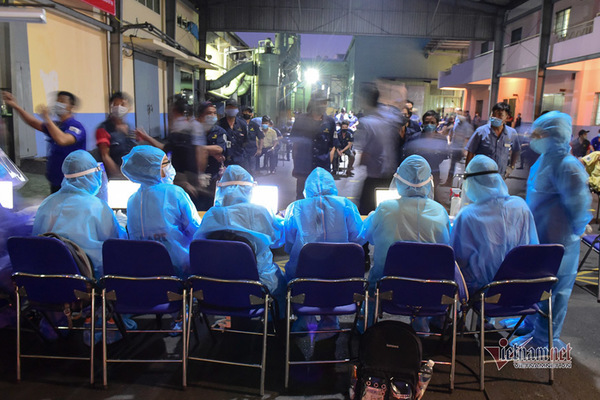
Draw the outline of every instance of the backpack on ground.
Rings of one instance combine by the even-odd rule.
[[[354,400],[373,400],[414,399],[417,392],[419,370],[421,366],[422,352],[421,341],[411,326],[402,322],[393,320],[387,320],[378,323],[367,329],[360,340],[358,364],[354,366],[350,392],[350,398]]]

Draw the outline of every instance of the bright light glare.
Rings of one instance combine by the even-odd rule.
[[[310,68],[305,71],[304,76],[305,79],[308,84],[312,84],[316,83],[319,79],[319,71],[314,68]]]
[[[252,196],[251,203],[261,205],[268,209],[275,215],[278,211],[278,187],[276,186],[259,185],[254,187],[252,192]]]
[[[381,202],[388,200],[397,199],[401,197],[396,189],[383,189],[377,188],[376,190],[375,188],[376,204],[378,207]]]
[[[0,203],[4,208],[11,209],[13,208],[13,185],[12,181],[0,181]]]
[[[109,180],[107,189],[108,195],[108,205],[113,209],[127,209],[127,204],[129,197],[135,193],[139,189],[140,185],[139,183],[135,183],[128,180]]]

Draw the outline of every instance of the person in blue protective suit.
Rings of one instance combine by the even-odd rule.
[[[141,184],[140,189],[129,198],[127,209],[127,226],[130,238],[136,240],[154,240],[163,243],[168,251],[178,276],[185,277],[189,264],[189,246],[195,233],[200,225],[200,218],[196,209],[189,196],[182,188],[172,184],[176,172],[163,151],[157,148],[146,145],[133,148],[129,154],[123,157],[123,163],[120,169],[126,177],[132,181]]]
[[[105,240],[113,238],[126,238],[126,232],[118,223],[114,213],[106,202],[95,196],[101,187],[102,179],[102,172],[96,161],[87,151],[77,150],[68,155],[63,162],[62,171],[64,177],[60,191],[46,198],[39,207],[36,214],[33,227],[33,235],[52,232],[71,240],[81,247],[89,257],[94,270],[94,276],[98,279],[103,276],[102,261],[102,245]]]
[[[288,206],[285,213],[285,250],[291,256],[285,268],[285,276],[288,281],[296,277],[296,268],[300,251],[306,243],[321,242],[354,242],[362,245],[366,241],[359,237],[362,227],[362,220],[355,204],[346,198],[337,196],[338,192],[332,174],[317,166],[308,176],[305,184],[304,193],[305,199],[295,201]]]
[[[401,198],[382,202],[372,214],[364,221],[363,229],[361,236],[374,246],[374,262],[368,276],[370,293],[374,293],[377,282],[382,276],[388,250],[391,245],[398,241],[449,244],[450,236],[449,230],[450,226],[448,214],[443,206],[430,198],[433,194],[433,179],[430,166],[422,156],[416,155],[411,155],[404,160],[395,173],[393,182]],[[463,280],[458,269],[456,275],[461,291],[460,296],[462,300],[466,297]],[[416,320],[419,331],[426,331],[428,327],[421,318]]]
[[[369,275],[370,290],[374,291],[377,280],[381,278],[388,250],[391,245],[398,241],[405,241],[449,244],[449,217],[444,207],[430,198],[433,188],[432,182],[431,169],[426,160],[418,155],[411,155],[404,160],[395,173],[393,182],[401,198],[382,202],[372,214],[364,221],[363,229],[361,236],[374,246],[374,263]]]
[[[295,201],[288,206],[285,213],[285,250],[291,256],[285,268],[285,277],[289,281],[295,278],[299,254],[303,246],[308,243],[319,242],[354,242],[362,245],[365,241],[359,237],[362,227],[362,220],[355,204],[346,198],[337,196],[338,192],[332,175],[322,168],[318,167],[309,174],[305,183],[304,194],[304,199]],[[336,316],[321,316],[317,330],[330,330],[339,329],[339,323]],[[308,331],[314,325],[315,318],[299,318],[294,325],[293,329],[297,331]],[[320,335],[318,339],[323,339],[328,336]]]
[[[572,121],[569,115],[556,111],[552,111],[541,116],[533,122],[530,146],[532,150],[542,155],[531,168],[527,184],[527,202],[534,216],[540,243],[545,244],[559,243],[565,247],[565,252],[557,275],[558,281],[552,288],[552,306],[554,347],[566,346],[560,339],[569,300],[577,272],[580,248],[580,237],[585,231],[586,225],[591,219],[591,195],[587,184],[588,176],[582,164],[569,153],[569,141],[572,130]],[[547,319],[537,314],[533,319],[533,331],[514,340],[514,344],[523,344],[533,337],[528,346],[536,347],[548,345],[548,326]],[[547,302],[541,302],[540,307],[544,313],[548,311]]]
[[[202,239],[217,231],[230,231],[245,238],[251,243],[256,256],[259,278],[278,302],[280,312],[284,310],[282,302],[285,294],[285,281],[281,270],[273,261],[273,256],[270,249],[283,246],[283,222],[281,218],[275,216],[267,209],[260,205],[250,203],[254,181],[251,175],[242,167],[235,165],[229,165],[217,185],[215,200],[215,205],[207,211],[203,218],[199,229],[194,236],[194,239]]]
[[[468,289],[471,294],[492,281],[506,254],[513,248],[520,245],[538,244],[538,238],[532,213],[522,198],[509,195],[507,186],[498,171],[498,167],[495,161],[485,155],[476,155],[467,166],[463,185],[466,195],[474,202],[461,210],[456,218],[452,229],[450,243],[454,250],[457,262],[464,276]]]

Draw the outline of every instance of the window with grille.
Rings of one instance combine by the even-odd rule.
[[[520,28],[512,30],[511,34],[511,38],[510,43],[515,43],[520,41],[522,37],[522,28]]]
[[[571,8],[567,8],[556,13],[555,17],[554,28],[554,33],[559,37],[566,37],[569,24],[570,12]]]
[[[144,5],[155,12],[159,14],[160,14],[160,0],[136,0],[140,3]]]
[[[480,53],[482,54],[488,52],[489,50],[489,42],[486,41],[486,42],[481,43],[481,49]]]

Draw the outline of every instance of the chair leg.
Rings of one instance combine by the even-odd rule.
[[[597,302],[600,303],[600,253],[598,253],[598,274],[597,281],[598,285],[597,296]],[[599,208],[600,210],[600,207],[598,207]]]
[[[102,289],[102,336],[103,358],[103,385],[105,389],[107,386],[107,327],[107,323],[106,319],[107,315],[106,308],[106,289]]]
[[[17,381],[20,382],[21,380],[21,303],[21,298],[17,287],[16,292],[16,306],[17,310],[16,319],[17,329],[16,336],[16,340],[17,372],[16,370],[17,377]]]
[[[95,350],[94,352],[95,346],[95,297],[96,295],[94,287],[91,290],[91,316],[90,321],[91,319],[90,334],[90,385],[94,385],[94,356]]]
[[[187,362],[188,358],[187,356],[187,352],[188,340],[187,342],[188,325],[189,321],[188,320],[189,316],[187,306],[187,291],[184,289],[182,297],[182,353],[182,385],[184,389],[187,385]]]
[[[193,289],[190,289],[189,298],[188,305],[189,303],[189,308],[186,338],[185,347],[186,345],[186,351],[189,356],[189,347],[191,332],[191,325],[194,324],[194,329],[196,336],[197,334],[197,330],[195,325],[193,321],[193,307],[192,309],[193,301]]]
[[[374,324],[378,322],[379,315],[380,297],[379,288],[376,288],[375,297],[374,317]],[[367,311],[369,305],[367,301],[365,308]]]
[[[485,296],[482,292],[480,300],[481,304],[480,319],[479,317],[480,326],[480,391],[484,391],[484,385],[485,379],[484,375],[485,363],[485,355],[484,351],[485,341],[485,327],[484,308]]]
[[[587,259],[590,253],[593,249],[593,242],[592,245],[585,245],[589,246],[589,247],[584,256],[580,262],[578,266],[578,271],[580,270]]]
[[[369,302],[368,289],[365,293],[365,297],[364,308],[365,309],[364,316],[364,327],[363,331],[366,331],[368,327],[369,313]],[[375,318],[377,317],[377,313],[376,312],[374,316]]]
[[[453,307],[453,319],[452,342],[451,366],[450,377],[450,390],[452,391],[454,388],[455,375],[456,361],[456,347],[457,325],[458,321],[457,319],[458,295],[455,295]]]
[[[549,373],[549,384],[553,384],[554,380],[554,369],[552,364],[553,360],[553,319],[552,314],[553,316],[552,305],[552,290],[550,290],[550,294],[548,300],[548,317],[549,347],[550,368]]]
[[[263,324],[263,337],[262,350],[261,365],[260,388],[260,396],[264,396],[264,388],[266,368],[266,362],[268,330],[268,325],[269,303],[269,297],[267,294],[265,297],[264,313]]]
[[[291,325],[290,327],[291,309],[291,295],[289,290],[286,297],[286,338],[285,361],[285,378],[284,385],[286,390],[289,385],[289,380],[290,358],[290,339],[291,331],[290,333]]]

